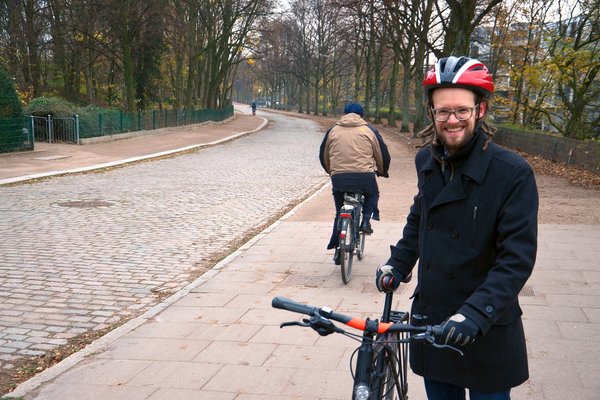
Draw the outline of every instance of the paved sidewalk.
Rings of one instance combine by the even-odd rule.
[[[355,262],[352,281],[347,285],[342,285],[338,267],[333,266],[331,252],[324,249],[330,231],[331,203],[329,185],[325,187],[181,291],[75,354],[19,386],[10,396],[28,399],[232,399],[243,400],[276,399],[349,399],[351,391],[349,361],[357,342],[338,335],[321,337],[309,329],[292,328],[280,329],[279,322],[296,319],[295,315],[270,308],[273,296],[282,296],[362,317],[379,317],[383,297],[374,290],[373,280],[374,268],[389,255],[389,244],[400,237],[403,224],[380,222],[374,225],[375,233],[368,238],[365,259]],[[600,399],[600,265],[600,227],[588,225],[541,225],[538,258],[535,271],[521,297],[527,333],[531,380],[513,391],[513,399]],[[406,212],[414,191],[415,181],[399,183],[391,179],[382,182],[381,189],[389,201]],[[392,168],[413,168],[412,155],[396,142],[389,146],[396,161]],[[425,399],[420,379],[410,375],[410,399]],[[406,310],[415,279],[396,298],[396,308]]]

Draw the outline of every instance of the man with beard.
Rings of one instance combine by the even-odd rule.
[[[493,79],[483,63],[467,57],[447,57],[439,60],[423,81],[428,112],[433,123],[420,134],[427,140],[415,158],[418,181],[418,189],[400,240],[391,249],[391,258],[376,272],[376,285],[380,291],[392,291],[410,275],[418,260],[417,285],[412,297],[411,315],[413,324],[443,324],[443,332],[436,340],[437,344],[458,347],[464,354],[420,344],[410,344],[410,364],[413,371],[423,377],[428,399],[464,400],[467,388],[471,400],[510,400],[510,389],[528,380],[527,352],[518,295],[532,272],[536,256],[538,195],[533,170],[522,157],[493,143],[494,128],[485,121],[494,89]]]

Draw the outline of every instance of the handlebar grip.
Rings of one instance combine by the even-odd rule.
[[[282,297],[276,297],[272,299],[272,307],[298,313],[312,316],[316,314],[318,308],[299,303],[295,301]]]
[[[381,277],[381,286],[385,289],[391,290],[394,289],[393,286],[393,275],[391,274],[386,274]]]
[[[440,337],[443,331],[443,327],[440,325],[433,325],[432,328],[432,333],[435,338]]]

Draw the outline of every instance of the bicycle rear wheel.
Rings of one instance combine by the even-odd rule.
[[[357,253],[357,258],[361,261],[364,256],[364,251],[366,236],[364,232],[360,231],[358,237],[357,250],[356,255]]]
[[[354,224],[352,220],[348,219],[343,219],[341,229],[340,244],[339,242],[340,250],[341,271],[342,281],[346,284],[349,282],[351,278],[354,249],[353,239],[354,235]]]

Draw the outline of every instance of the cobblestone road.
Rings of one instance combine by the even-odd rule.
[[[301,198],[327,178],[318,164],[317,155],[322,133],[314,122],[270,114],[271,124],[262,131],[229,143],[179,157],[149,162],[101,173],[63,177],[34,184],[0,188],[0,366],[7,369],[16,358],[41,354],[86,331],[100,329],[148,308],[159,300],[157,293],[176,291],[190,281],[195,264],[223,249],[227,243],[264,222],[291,203]]]

